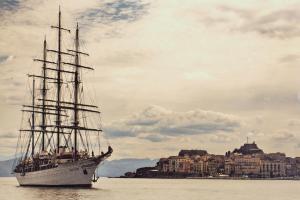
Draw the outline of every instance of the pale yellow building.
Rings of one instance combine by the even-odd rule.
[[[204,161],[200,159],[196,159],[198,160],[194,160],[193,167],[193,173],[198,174],[196,175],[203,176],[204,174]]]
[[[260,171],[261,173],[261,177],[267,178],[270,177],[282,177],[286,176],[286,166],[285,162],[281,160],[276,160],[264,159],[262,160],[261,161]]]
[[[261,160],[259,156],[254,154],[255,155],[235,155],[233,159],[234,165],[233,164],[234,168],[233,171],[235,176],[241,176],[245,175],[250,176],[255,176],[259,177],[260,175],[260,170]]]
[[[190,157],[172,156],[170,157],[169,158],[169,172],[186,173],[192,173],[192,169],[193,161]]]

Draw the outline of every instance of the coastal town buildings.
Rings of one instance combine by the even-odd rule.
[[[239,148],[226,152],[225,155],[218,155],[210,154],[205,150],[181,150],[177,156],[171,156],[167,158],[162,158],[158,161],[156,166],[151,168],[150,172],[146,168],[138,169],[139,177],[142,177],[144,172],[149,177],[153,177],[157,176],[162,177],[220,177],[222,176],[227,177],[238,177],[261,178],[295,177],[300,175],[300,157],[292,158],[287,156],[283,153],[266,153],[257,146],[256,142],[250,143],[247,142]]]

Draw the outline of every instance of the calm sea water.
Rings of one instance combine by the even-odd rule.
[[[179,179],[175,180],[157,179],[111,179],[105,178],[101,179],[90,189],[50,188],[19,187],[15,178],[0,178],[0,200],[70,200],[156,200],[166,200],[170,199],[175,200],[300,200],[300,181],[258,180],[203,180]]]

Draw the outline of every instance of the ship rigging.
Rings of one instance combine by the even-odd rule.
[[[58,20],[58,24],[50,28],[57,30],[57,49],[49,49],[48,44],[45,37],[43,44],[43,55],[42,59],[34,59],[34,61],[42,64],[41,75],[28,74],[28,78],[32,79],[31,105],[24,105],[22,110],[25,121],[21,127],[18,144],[19,153],[21,157],[17,159],[17,163],[14,171],[18,180],[20,185],[71,186],[90,186],[92,181],[96,180],[95,175],[95,171],[100,162],[109,157],[113,150],[109,145],[106,154],[100,151],[96,152],[94,143],[98,141],[98,147],[100,148],[99,138],[102,131],[100,120],[100,113],[99,109],[96,105],[85,103],[83,82],[82,79],[82,71],[90,71],[95,69],[81,64],[81,57],[90,55],[82,51],[80,47],[79,30],[78,22],[76,27],[74,43],[74,48],[62,48],[62,37],[63,33],[71,33],[71,30],[63,27],[61,13],[59,9]],[[52,54],[57,60],[50,60],[48,54]]]

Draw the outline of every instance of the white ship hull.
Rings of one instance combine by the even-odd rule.
[[[99,162],[95,162],[94,160],[90,159],[85,159],[87,160],[82,160],[74,162],[67,163],[61,164],[58,167],[54,168],[37,171],[31,172],[27,172],[24,174],[20,173],[16,173],[16,177],[18,181],[21,186],[77,186],[88,187],[92,185],[92,179],[96,169]]]

